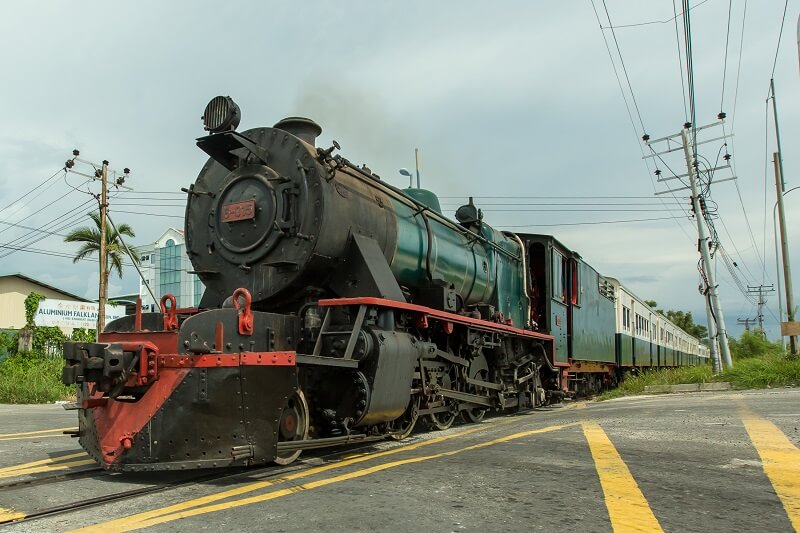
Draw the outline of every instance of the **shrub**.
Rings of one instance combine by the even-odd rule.
[[[74,394],[71,388],[61,384],[61,370],[63,366],[63,359],[48,357],[44,354],[33,352],[21,352],[7,357],[0,365],[0,403],[43,403],[66,399]]]
[[[760,330],[744,331],[740,339],[729,338],[729,344],[733,359],[744,359],[756,357],[775,356],[782,354],[783,350],[779,342],[772,342],[768,341]]]

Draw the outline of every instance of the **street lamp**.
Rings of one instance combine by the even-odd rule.
[[[413,176],[411,172],[407,169],[405,168],[401,168],[400,170],[399,168],[399,173],[403,176],[405,176],[409,178],[409,188],[413,188]]]
[[[773,209],[773,226],[776,260],[776,275],[778,286],[779,322],[779,327],[780,329],[780,324],[783,320],[784,313],[782,299],[781,277],[780,268],[780,263],[778,260],[778,236],[776,218],[776,210],[778,202],[776,199]],[[783,197],[794,190],[800,189],[800,186],[788,190],[783,193]],[[785,339],[783,335],[780,335],[782,348],[785,349]]]

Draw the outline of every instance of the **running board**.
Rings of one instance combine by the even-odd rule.
[[[337,445],[344,445],[348,444],[370,442],[384,440],[392,434],[370,436],[363,434],[353,434],[339,437],[336,437],[298,441],[287,441],[277,443],[277,449],[278,453],[321,448]]]

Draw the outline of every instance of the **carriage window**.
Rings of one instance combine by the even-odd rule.
[[[566,282],[565,275],[566,275],[564,266],[565,260],[562,255],[554,250],[552,258],[552,277],[553,297],[563,302],[566,302]]]
[[[573,260],[570,263],[572,268],[571,285],[571,301],[573,305],[579,305],[580,303],[579,295],[580,291],[579,274],[579,265],[577,261]]]

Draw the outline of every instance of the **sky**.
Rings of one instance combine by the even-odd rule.
[[[230,95],[242,109],[242,129],[272,125],[285,116],[308,116],[322,125],[321,147],[337,139],[346,158],[365,165],[398,187],[408,183],[397,169],[414,167],[414,147],[420,150],[422,185],[440,195],[445,212],[450,214],[471,195],[491,226],[522,232],[553,234],[604,275],[616,277],[644,299],[656,300],[660,308],[692,311],[697,321],[705,324],[704,299],[698,292],[696,225],[683,211],[689,206],[688,192],[653,195],[678,185],[676,179],[657,184],[642,133],[654,139],[679,132],[687,119],[672,2],[615,0],[540,1],[378,2],[159,1],[68,3],[32,1],[6,5],[0,23],[0,94],[3,107],[0,131],[0,273],[20,272],[86,297],[97,297],[97,262],[71,262],[76,246],[62,242],[65,232],[87,223],[92,200],[80,175],[52,177],[76,148],[89,161],[109,160],[113,169],[131,168],[126,185],[134,189],[111,199],[113,221],[132,225],[137,235],[130,245],[152,244],[169,226],[181,228],[184,196],[179,191],[193,182],[206,159],[193,140],[204,134],[200,118],[206,103],[216,95]],[[699,153],[713,164],[725,151],[732,155],[733,168],[717,170],[715,181],[736,175],[738,180],[712,184],[710,193],[720,240],[741,285],[777,284],[772,215],[776,194],[771,159],[776,143],[767,97],[775,57],[774,73],[787,190],[799,184],[800,84],[797,38],[799,0],[789,0],[780,47],[778,37],[785,5],[782,1],[709,0],[690,3],[696,124],[715,123],[721,110],[727,114],[724,134],[734,136],[699,146]],[[719,257],[718,284],[729,332],[739,336],[738,318],[753,318],[757,313]],[[790,244],[800,238],[800,192],[785,196]],[[681,151],[675,151],[657,163],[663,177],[687,172]],[[136,270],[128,268],[123,278],[110,280],[111,295],[137,291]],[[777,297],[771,293],[764,313],[768,335],[777,337]],[[720,126],[699,133],[699,141],[724,135]],[[790,246],[792,264],[800,270],[800,246]]]

